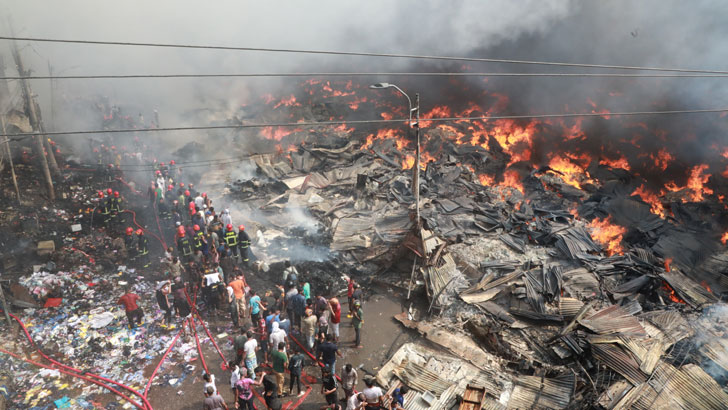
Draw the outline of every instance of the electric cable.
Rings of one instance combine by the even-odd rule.
[[[288,53],[322,55],[351,56],[393,58],[476,62],[535,65],[612,69],[629,70],[662,71],[693,73],[720,74],[728,74],[728,71],[697,69],[616,65],[560,62],[488,58],[405,54],[362,52],[325,50],[278,48],[246,47],[211,45],[200,45],[167,43],[133,42],[88,40],[53,39],[49,38],[31,37],[0,36],[0,40],[6,40],[74,44],[100,45],[150,47],[196,49],[282,53]]]
[[[217,130],[225,130],[272,127],[310,127],[334,125],[383,124],[408,122],[407,117],[402,119],[346,120],[311,122],[261,123],[230,125],[197,126],[137,129],[78,130],[74,131],[58,131],[44,132],[43,135],[72,135],[120,133],[151,132],[186,131]],[[711,109],[678,110],[660,111],[611,112],[599,113],[573,113],[551,114],[503,115],[466,117],[420,118],[420,121],[437,122],[451,122],[480,120],[523,119],[565,118],[582,117],[606,117],[629,116],[660,115],[690,114],[705,113],[719,113],[728,112],[728,108]],[[39,133],[16,133],[12,134],[0,134],[0,137],[20,137],[37,135]]]

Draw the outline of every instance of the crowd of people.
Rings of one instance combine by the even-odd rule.
[[[285,261],[282,277],[267,289],[253,289],[246,279],[256,258],[250,248],[251,240],[241,223],[236,230],[228,208],[217,214],[209,195],[195,190],[194,185],[176,181],[175,162],[155,164],[154,179],[149,185],[147,210],[153,213],[162,238],[174,235],[174,246],[168,246],[161,262],[165,277],[158,284],[155,295],[159,309],[164,312],[159,326],[173,330],[176,321],[187,318],[195,309],[217,320],[228,315],[236,334],[233,339],[233,355],[227,364],[230,374],[230,386],[236,398],[235,409],[253,409],[254,387],[263,386],[262,397],[269,409],[281,409],[281,397],[296,394],[301,397],[305,392],[301,385],[306,362],[321,367],[321,392],[327,403],[321,409],[383,409],[384,395],[371,378],[364,378],[366,388],[361,392],[355,391],[359,377],[355,368],[349,363],[337,369],[337,360],[343,357],[339,347],[341,340],[342,303],[335,297],[328,298],[319,291],[312,291],[311,285],[301,277],[295,265]],[[112,232],[123,234],[129,264],[141,270],[150,268],[152,261],[149,254],[150,244],[144,229],[124,225],[127,219],[118,217],[123,211],[123,197],[115,190],[99,191],[97,219]],[[349,279],[347,293],[348,316],[355,334],[353,348],[362,348],[361,332],[364,322],[363,291],[354,279]],[[138,303],[139,296],[127,289],[117,302],[123,306],[131,329],[143,324],[144,315]],[[214,375],[205,375],[204,409],[228,409],[215,385]],[[402,399],[393,394],[390,401],[393,409],[402,408]]]

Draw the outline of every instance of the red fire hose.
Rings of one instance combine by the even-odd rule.
[[[8,313],[10,317],[11,317],[18,322],[30,343],[42,357],[54,364],[68,370],[68,371],[78,373],[76,376],[81,376],[82,373],[102,381],[114,384],[140,397],[144,403],[144,407],[137,405],[137,407],[151,410],[152,406],[148,402],[145,397],[135,390],[125,385],[89,372],[84,372],[59,362],[46,355],[37,345],[32,338],[24,324],[15,314]]]
[[[158,240],[165,250],[167,249],[166,243],[160,238],[137,223],[136,219],[136,215],[134,211],[130,210],[125,210],[121,212],[127,212],[132,214],[132,219],[134,224],[140,229],[141,229],[148,234]]]
[[[222,360],[222,370],[226,370],[227,368],[227,364],[226,359],[224,355],[211,334],[205,325],[203,320],[201,316],[200,317],[199,312],[195,312],[195,314],[199,318],[199,322],[212,342],[215,348],[220,356]]]
[[[128,184],[123,178],[119,177],[117,178],[116,179],[118,180],[128,187],[132,192],[138,195],[142,195],[140,191],[137,191]]]
[[[62,369],[57,368],[27,359],[1,348],[0,347],[0,352],[6,354],[34,365],[40,367],[53,370],[57,370],[61,373],[77,378],[87,381],[105,388],[111,391],[126,400],[130,403],[138,408],[143,410],[147,409],[146,405],[139,404],[131,398],[112,387],[102,382]],[[152,409],[151,405],[148,409]]]
[[[149,379],[144,391],[144,397],[148,397],[148,393],[151,386],[153,380],[167,356],[171,351],[175,345],[181,334],[188,322],[186,319],[183,323],[181,328],[160,360]]]
[[[190,325],[194,334],[198,351],[201,361],[201,362],[206,374],[207,372],[209,375],[209,371],[205,361],[204,356],[202,352],[201,347],[196,329],[195,327],[194,316],[190,316]]]

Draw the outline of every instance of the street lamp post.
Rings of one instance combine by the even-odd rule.
[[[393,88],[406,97],[408,103],[409,113],[408,128],[410,136],[412,128],[415,128],[416,134],[416,146],[415,161],[413,175],[413,193],[415,198],[416,212],[416,225],[419,230],[421,228],[420,217],[419,183],[420,165],[420,142],[419,119],[419,109],[420,105],[418,92],[415,96],[415,107],[412,106],[412,101],[410,98],[401,88],[394,84],[388,83],[378,83],[370,86],[370,88],[375,89]],[[416,120],[413,124],[412,117],[414,111],[416,114]]]

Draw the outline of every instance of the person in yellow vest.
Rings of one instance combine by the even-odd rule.
[[[137,251],[139,263],[143,268],[149,268],[151,263],[149,255],[148,240],[144,233],[142,229],[137,229],[136,233],[137,235]]]
[[[238,254],[238,237],[234,229],[232,224],[228,224],[226,227],[226,231],[224,235],[225,244],[226,243],[230,249],[233,255],[237,258]]]
[[[193,251],[192,245],[190,241],[186,236],[185,229],[183,226],[179,226],[178,228],[177,248],[182,260],[186,263],[190,261]]]

